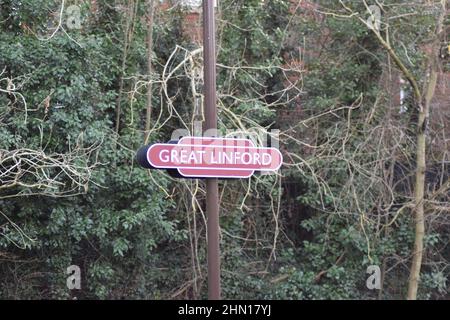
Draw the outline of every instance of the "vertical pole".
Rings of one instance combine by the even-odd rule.
[[[203,39],[204,69],[204,95],[205,117],[205,130],[212,130],[217,129],[216,80],[215,19],[214,0],[203,0]],[[219,203],[218,178],[208,178],[206,181],[206,201],[208,240],[208,298],[211,300],[220,300],[221,295],[220,291],[220,263],[219,230]]]

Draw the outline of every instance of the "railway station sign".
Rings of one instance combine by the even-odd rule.
[[[248,178],[258,171],[273,172],[277,171],[281,166],[283,162],[282,154],[277,148],[256,147],[252,141],[248,139],[197,137],[184,137],[175,142],[153,144],[142,148],[138,153],[138,162],[144,167],[152,169],[159,169],[176,170],[181,177],[190,178]]]

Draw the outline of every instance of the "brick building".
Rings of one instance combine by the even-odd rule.
[[[202,42],[202,28],[201,9],[202,0],[159,0],[161,9],[167,10],[176,6],[182,7],[185,12],[184,21],[182,26],[183,34],[199,46]],[[449,126],[450,120],[450,68],[442,70],[439,75],[438,85],[435,96],[432,113],[431,123],[435,123],[440,124],[446,128],[446,137],[450,136],[450,130]],[[392,108],[400,113],[403,111],[402,107],[407,85],[397,72],[395,75],[383,76],[381,81],[386,89],[392,97],[390,104]],[[314,46],[308,45],[312,49],[306,50],[301,45],[295,42],[296,37],[288,34],[287,45],[301,53],[301,59],[287,56],[283,57],[285,62],[285,67],[296,67],[303,66],[308,61],[308,57],[314,56],[316,52]],[[324,18],[317,10],[317,5],[312,1],[302,0],[291,0],[290,12],[301,10],[302,14],[311,16],[318,21]],[[278,115],[280,124],[302,118],[301,101],[298,100],[294,107],[280,109]],[[442,57],[448,60],[450,56],[450,48],[447,48],[449,52]],[[290,82],[294,82],[299,79],[293,78],[286,80],[286,85]],[[323,38],[326,39],[326,29]],[[288,43],[290,38],[292,38],[292,43]]]

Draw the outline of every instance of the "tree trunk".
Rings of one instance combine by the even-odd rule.
[[[152,107],[152,91],[153,87],[151,77],[153,70],[152,66],[153,46],[153,31],[154,17],[155,5],[154,0],[147,0],[146,4],[147,8],[147,72],[149,77],[149,81],[147,89],[147,104],[146,113],[145,132],[146,138],[145,143],[147,144],[149,139],[151,123]]]
[[[419,109],[419,113],[417,133],[416,174],[415,190],[414,194],[415,210],[415,240],[413,256],[408,287],[408,291],[407,300],[416,300],[419,282],[424,247],[423,242],[425,234],[425,228],[424,205],[425,197],[426,151],[426,144],[427,130],[431,105],[435,92],[438,78],[440,43],[440,39],[443,33],[444,19],[446,15],[447,7],[446,0],[441,0],[441,4],[442,10],[437,23],[436,33],[432,45],[428,65],[428,73],[423,92],[423,101],[420,101],[421,105]]]
[[[415,240],[408,286],[408,290],[407,299],[412,300],[417,299],[417,294],[424,248],[423,242],[425,234],[424,208],[425,194],[426,152],[426,144],[427,130],[431,105],[437,84],[438,72],[438,60],[440,49],[440,39],[443,34],[443,30],[444,20],[447,14],[447,0],[440,0],[441,9],[436,26],[436,29],[427,64],[427,77],[422,93],[419,87],[418,82],[411,71],[404,64],[394,50],[389,41],[384,39],[378,30],[372,29],[379,41],[389,54],[412,87],[414,95],[415,103],[419,110],[419,115],[417,124],[416,167],[414,197]]]
[[[124,87],[124,81],[123,77],[125,73],[128,54],[128,52],[134,31],[134,20],[136,13],[137,6],[133,0],[129,0],[127,7],[126,18],[126,24],[124,36],[124,43],[122,55],[122,61],[120,78],[119,83],[119,90],[117,99],[116,104],[116,117],[115,131],[118,135],[120,130],[121,107],[122,103],[121,98]]]
[[[407,300],[413,300],[417,299],[417,294],[423,254],[423,242],[425,234],[424,208],[425,192],[426,157],[426,143],[427,131],[430,109],[437,83],[438,74],[436,62],[434,58],[430,65],[430,76],[426,88],[425,96],[423,105],[420,109],[418,121],[417,136],[416,167],[414,201],[415,205],[414,215],[415,221],[415,240],[412,263],[408,288]],[[433,56],[436,50],[433,50]]]

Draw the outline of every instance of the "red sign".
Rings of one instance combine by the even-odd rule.
[[[161,169],[177,169],[180,175],[184,177],[199,178],[247,178],[253,175],[257,171],[277,171],[281,166],[283,162],[282,156],[278,149],[272,148],[260,148],[256,147],[251,140],[245,139],[213,138],[204,137],[184,137],[175,144],[172,143],[151,145],[146,152],[146,160],[151,167]]]

